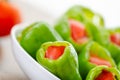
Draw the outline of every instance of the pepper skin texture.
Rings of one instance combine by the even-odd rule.
[[[92,38],[92,39],[103,46],[107,46],[109,43],[110,42],[109,37],[109,33],[104,27],[100,27],[95,25],[90,22],[88,22],[87,21],[86,26],[88,29],[90,34],[91,32]]]
[[[23,36],[27,35],[27,32],[31,30],[33,26],[36,26],[34,25],[38,24],[38,22],[34,22],[36,23],[33,23],[28,26],[24,29],[23,29],[21,33],[17,35],[17,40],[20,42]]]
[[[73,48],[73,46],[69,43],[65,41],[46,42],[46,43],[42,44],[41,48],[37,52],[36,58],[37,60],[42,66],[45,67],[46,69],[49,70],[49,71],[61,79],[61,80],[82,80],[80,74],[79,73],[78,57],[77,54],[74,48]],[[64,52],[63,49],[62,50],[60,50],[60,53],[61,53],[61,51],[63,51],[62,55],[59,55],[60,56],[54,59],[54,58],[51,59],[50,57],[47,57],[45,56],[47,54],[46,51],[48,51],[49,49],[52,46],[52,49],[54,49],[57,48],[57,50],[61,49],[61,46],[62,46],[62,49],[64,45]],[[54,53],[54,55],[58,55],[57,53],[56,54],[54,52],[58,52],[59,53],[59,51],[54,51],[54,52],[52,52],[52,53]],[[50,52],[49,55],[53,55],[51,54],[51,50],[49,51]],[[71,75],[72,72],[72,75]],[[54,46],[54,48],[53,47]]]

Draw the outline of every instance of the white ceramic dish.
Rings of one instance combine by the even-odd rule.
[[[16,59],[16,60],[21,68],[28,77],[32,80],[61,80],[55,76],[43,67],[32,58],[20,45],[16,38],[16,36],[20,33],[23,28],[29,25],[30,24],[17,24],[19,25],[15,25],[12,29],[11,32],[12,42],[13,52]]]

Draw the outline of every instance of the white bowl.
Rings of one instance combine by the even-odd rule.
[[[31,80],[61,80],[58,78],[43,67],[36,61],[23,49],[19,43],[16,38],[17,36],[21,31],[22,30],[27,26],[30,24],[17,24],[19,25],[15,25],[12,29],[11,31],[12,43],[13,52],[16,59],[16,60],[23,71]]]

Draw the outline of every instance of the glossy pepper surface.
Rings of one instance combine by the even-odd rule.
[[[89,71],[93,68],[97,66],[104,65],[108,66],[109,67],[116,67],[115,63],[110,55],[111,54],[107,51],[108,50],[104,48],[97,43],[95,42],[92,42],[88,43],[84,49],[83,49],[81,53],[78,54],[79,68],[80,73],[83,79],[85,79],[86,76]]]
[[[117,65],[119,72],[120,70],[120,61]]]
[[[62,40],[62,39],[56,31],[51,27],[47,24],[43,22],[37,22],[39,23],[35,23],[30,26],[24,30],[23,29],[21,40],[20,38],[20,43],[23,48],[34,58],[35,58],[36,54],[37,49],[38,50],[42,43],[50,41],[55,41]]]
[[[98,66],[94,68],[90,70],[90,71],[87,76],[86,80],[120,80],[120,73],[117,69],[112,67],[111,69],[111,67],[103,66]]]
[[[58,41],[54,42],[47,42],[43,44],[42,45],[41,47],[37,52],[36,58],[38,62],[42,65],[48,70],[58,77],[62,80],[82,80],[80,75],[79,72],[78,57],[76,52],[72,45],[69,43],[64,41],[60,42],[61,41]]]
[[[110,42],[109,37],[109,32],[107,31],[108,30],[102,27],[97,26],[93,24],[90,22],[86,22],[86,26],[89,30],[90,34],[91,32],[92,38],[92,39],[103,46],[107,46],[109,43]]]
[[[30,29],[38,23],[39,22],[34,22],[36,23],[33,23],[28,26],[24,29],[22,31],[19,35],[18,33],[17,39],[20,43],[21,40],[23,35],[24,36],[27,35],[27,31],[32,30]]]

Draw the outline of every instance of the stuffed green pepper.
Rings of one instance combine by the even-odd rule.
[[[98,66],[94,68],[90,70],[90,71],[87,76],[86,80],[120,80],[120,72],[115,68],[113,68],[105,66]]]
[[[104,65],[110,67],[116,67],[115,63],[111,56],[110,57],[110,53],[107,51],[108,50],[104,48],[97,43],[96,42],[92,42],[88,44],[87,44],[85,48],[83,49],[81,53],[78,54],[79,68],[80,73],[83,79],[85,79],[88,72],[93,68],[97,66]]]
[[[80,75],[79,72],[78,58],[77,54],[75,50],[71,44],[65,41],[57,41],[53,42],[47,42],[43,44],[42,45],[38,51],[37,52],[36,58],[38,62],[42,65],[48,70],[58,77],[62,80],[82,80]]]

